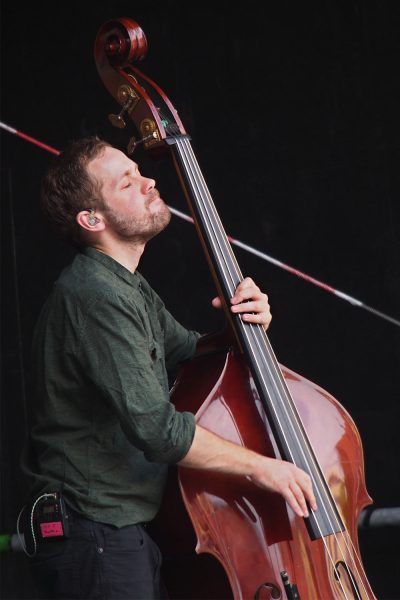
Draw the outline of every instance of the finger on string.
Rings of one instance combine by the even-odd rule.
[[[305,495],[310,506],[313,511],[317,511],[317,505],[316,498],[313,491],[311,482],[310,480],[306,486]]]
[[[247,302],[238,304],[236,304],[230,308],[234,312],[248,312],[246,313],[253,312],[259,312],[260,307],[259,306],[257,302],[249,301],[251,302]]]
[[[302,489],[298,483],[294,482],[290,484],[290,488],[292,493],[296,500],[298,505],[299,505],[302,512],[301,516],[308,517],[308,509],[305,497]]]
[[[290,489],[288,488],[283,494],[285,499],[290,507],[295,513],[297,516],[302,517],[304,516],[303,511],[297,500],[297,499]]]
[[[264,322],[264,318],[262,314],[260,313],[254,314],[256,313],[242,313],[239,315],[242,320],[249,323],[253,323],[257,324],[262,323]]]
[[[234,295],[231,300],[231,302],[235,303],[241,300],[245,300],[250,299],[260,294],[260,289],[254,283],[251,279],[243,280],[236,289]]]

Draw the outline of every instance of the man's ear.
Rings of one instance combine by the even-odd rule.
[[[104,221],[101,215],[95,216],[94,210],[85,210],[79,212],[76,216],[76,222],[84,229],[93,232],[103,231],[105,227]]]

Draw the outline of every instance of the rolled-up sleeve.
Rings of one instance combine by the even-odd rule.
[[[195,429],[194,415],[188,412],[178,412],[170,401],[167,385],[164,385],[156,371],[155,362],[159,357],[150,343],[143,317],[135,304],[117,294],[109,292],[97,297],[81,319],[78,354],[80,364],[89,380],[99,391],[115,413],[128,440],[136,447],[142,450],[147,460],[162,463],[176,463],[184,457],[191,446]],[[163,353],[161,346],[158,351]]]

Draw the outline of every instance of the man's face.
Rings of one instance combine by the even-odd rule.
[[[119,239],[144,243],[156,235],[168,225],[171,217],[169,209],[161,198],[155,187],[155,181],[141,175],[137,165],[122,152],[112,147],[106,147],[102,154],[88,163],[87,170],[90,176],[100,183],[101,194],[106,207],[100,211],[103,215],[107,225]]]

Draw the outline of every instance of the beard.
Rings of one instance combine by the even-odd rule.
[[[133,215],[128,217],[122,215],[113,209],[107,208],[105,212],[105,216],[115,235],[121,240],[139,243],[145,243],[165,229],[169,223],[171,218],[171,212],[165,203],[161,200],[158,211],[154,213],[149,212],[139,218]],[[155,196],[153,194],[145,205],[146,210]],[[158,193],[155,198],[159,198]]]

